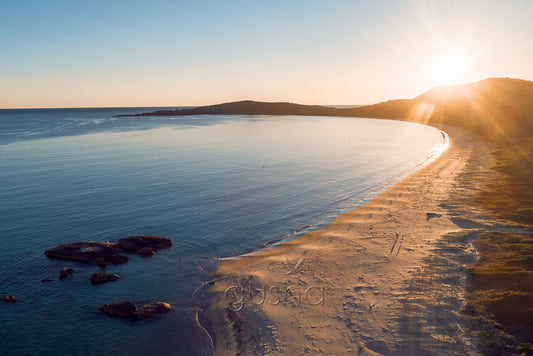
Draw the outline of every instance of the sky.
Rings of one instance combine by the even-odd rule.
[[[508,77],[533,80],[533,1],[379,0],[374,1],[294,0],[201,0],[181,1],[159,0],[142,1],[130,0],[81,1],[71,0],[0,0],[0,108],[164,106],[193,106],[240,100],[285,101],[306,104],[341,105],[369,104],[393,99],[414,97],[438,85],[467,83],[491,77]]]

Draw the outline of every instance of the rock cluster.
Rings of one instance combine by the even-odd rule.
[[[146,257],[154,255],[158,249],[167,248],[172,246],[172,241],[164,236],[132,236],[119,239],[118,243],[106,242],[78,242],[59,245],[49,250],[45,251],[47,257],[91,263],[96,265],[105,266],[125,263],[130,259],[122,253],[136,253],[141,256]],[[128,301],[120,301],[112,303],[106,304],[99,309],[104,313],[115,317],[141,319],[147,319],[159,314],[173,310],[173,308],[170,304],[163,302],[148,303],[138,308],[134,302]],[[94,284],[100,284],[120,279],[120,275],[101,272],[97,272],[91,275],[91,282]],[[60,272],[59,278],[63,279],[73,274],[72,268],[63,268]],[[1,300],[7,302],[14,302],[17,300],[12,296],[4,295]],[[53,280],[46,278],[40,282],[47,283]]]
[[[130,259],[126,256],[121,253],[137,253],[143,256],[149,256],[154,254],[158,249],[170,247],[173,243],[170,239],[158,236],[130,236],[132,237],[121,238],[118,243],[106,242],[80,242],[63,244],[44,252],[48,257],[92,263],[103,266],[125,263]]]

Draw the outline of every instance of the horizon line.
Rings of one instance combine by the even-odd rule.
[[[365,104],[302,104],[297,102],[285,101],[266,101],[247,99],[236,100],[220,102],[212,104],[194,105],[158,105],[152,106],[148,105],[136,106],[77,106],[55,107],[12,107],[0,108],[0,110],[35,110],[58,109],[56,110],[65,109],[108,109],[145,108],[195,108],[230,103],[234,103],[248,101],[264,103],[286,103],[310,106],[337,107],[358,107],[369,106],[395,100],[407,100],[415,98],[424,94],[434,89],[448,87],[465,86],[485,81],[497,79],[507,79],[525,81],[532,81],[530,80],[513,77],[488,77],[486,78],[466,83],[456,84],[445,84],[436,86],[426,90],[420,94],[410,98],[401,98],[391,99]]]
[[[124,109],[137,108],[141,109],[146,108],[174,108],[178,109],[185,108],[195,108],[216,105],[249,101],[261,103],[285,103],[309,106],[336,107],[360,107],[374,104],[301,104],[296,102],[284,101],[264,101],[243,99],[245,100],[237,100],[204,105],[167,105],[145,106],[88,106],[56,107],[18,107],[0,108],[0,110],[57,110],[80,109]]]

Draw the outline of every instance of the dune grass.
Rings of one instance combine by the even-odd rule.
[[[491,231],[483,233],[473,242],[480,255],[478,262],[469,269],[468,273],[472,279],[474,288],[469,291],[465,312],[471,315],[478,343],[484,354],[491,355],[524,354],[529,355],[533,354],[533,234],[515,234],[507,232]]]
[[[488,216],[506,220],[531,231],[533,224],[533,82],[506,78],[493,78],[467,85],[436,88],[414,99],[392,101],[358,109],[368,112],[368,116],[393,118],[441,126],[446,125],[457,126],[473,134],[483,136],[496,149],[493,153],[497,163],[494,169],[497,174],[484,191],[475,197],[473,203],[484,208]],[[472,287],[467,296],[466,312],[472,316],[479,347],[485,355],[533,355],[533,234],[515,234],[503,231],[486,231],[474,243],[479,253],[479,259],[469,270]]]
[[[520,141],[513,145],[501,146],[493,153],[499,162],[495,168],[499,174],[489,186],[488,190],[479,195],[476,200],[479,204],[500,218],[507,219],[529,225],[533,225],[533,188],[531,185],[533,182],[533,138],[521,138]]]

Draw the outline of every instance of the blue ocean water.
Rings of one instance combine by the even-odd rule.
[[[18,304],[0,303],[0,351],[4,354],[157,354],[166,355],[210,354],[208,337],[194,321],[196,307],[205,308],[205,287],[198,289],[219,258],[245,253],[321,226],[333,217],[364,202],[426,161],[443,143],[443,134],[437,129],[412,123],[356,118],[237,116],[146,117],[114,118],[118,114],[144,112],[154,108],[0,110],[0,259],[2,266],[0,294],[15,294]],[[125,265],[109,266],[104,270],[122,276],[117,282],[94,286],[89,280],[91,274],[102,269],[97,266],[46,258],[44,251],[59,244],[80,241],[116,241],[122,237],[142,234],[160,235],[172,238],[174,245],[150,258],[134,256]],[[139,304],[155,301],[171,302],[176,311],[143,322],[111,318],[101,313],[98,307],[117,300],[132,300]],[[60,281],[56,278],[63,267],[74,268],[73,277]],[[209,323],[200,313],[200,321],[209,329]],[[45,278],[54,279],[52,283],[40,283]]]

